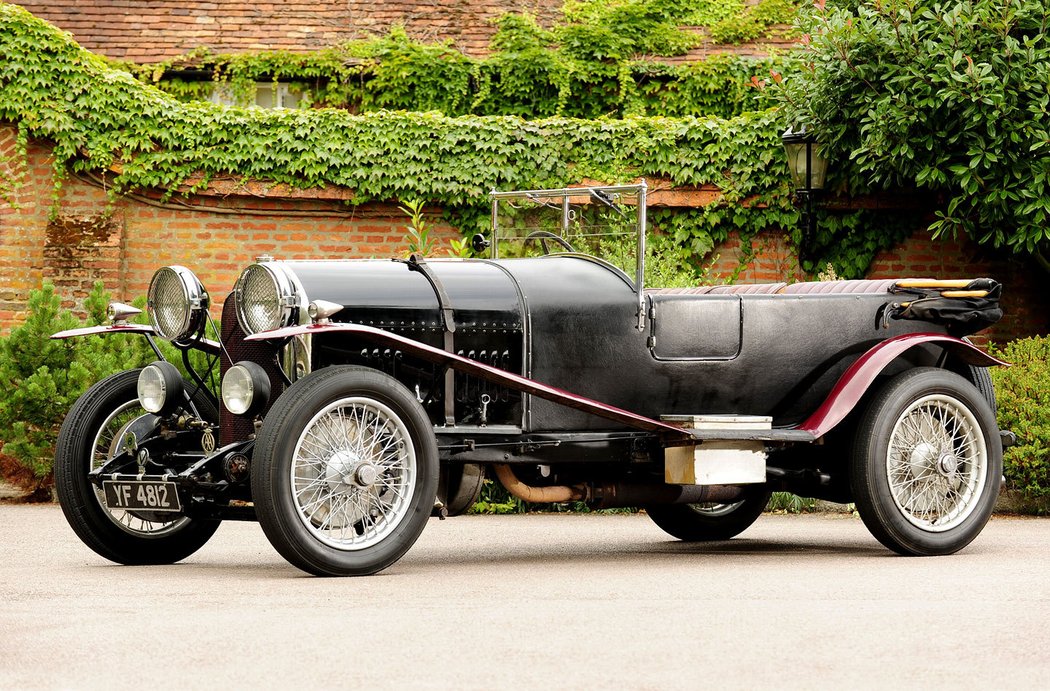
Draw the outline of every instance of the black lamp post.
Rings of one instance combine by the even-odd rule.
[[[782,134],[782,140],[787,156],[789,168],[795,188],[796,197],[804,202],[805,222],[800,250],[800,259],[804,259],[805,250],[816,231],[816,219],[813,208],[813,197],[824,189],[828,161],[819,153],[817,141],[804,127],[797,131],[790,128]]]

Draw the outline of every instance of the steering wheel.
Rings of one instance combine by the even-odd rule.
[[[529,233],[525,238],[524,243],[528,243],[531,240],[539,239],[541,244],[544,255],[550,254],[550,249],[546,240],[553,240],[568,252],[576,252],[572,245],[562,237],[549,231],[541,230],[536,230]]]

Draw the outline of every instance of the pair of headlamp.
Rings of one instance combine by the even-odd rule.
[[[254,362],[243,361],[229,368],[223,377],[221,391],[223,405],[232,413],[238,415],[255,414],[265,408],[270,396],[270,380],[264,369]],[[138,377],[137,390],[139,403],[147,412],[160,415],[169,415],[185,403],[184,381],[178,368],[170,362],[156,361],[142,369]]]

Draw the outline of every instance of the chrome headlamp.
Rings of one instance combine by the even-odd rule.
[[[261,412],[268,402],[270,395],[270,383],[268,375],[262,367],[256,363],[249,361],[242,361],[229,368],[223,377],[221,387],[221,395],[224,406],[232,413],[236,415],[243,415]]]
[[[175,342],[182,341],[196,333],[205,319],[210,301],[209,295],[193,272],[184,267],[175,265],[162,268],[155,273],[150,284],[147,301],[151,323],[158,334],[165,339]]]
[[[235,287],[238,320],[242,330],[248,335],[280,328],[292,324],[297,315],[300,302],[296,284],[285,269],[276,264],[257,263],[249,266],[240,276]]]
[[[168,414],[183,403],[183,382],[181,374],[175,366],[165,361],[155,361],[141,370],[137,383],[137,394],[140,405],[148,412],[156,414]]]

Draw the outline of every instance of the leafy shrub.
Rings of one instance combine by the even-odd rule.
[[[479,499],[468,512],[472,514],[486,514],[490,515],[501,514],[514,514],[530,512],[533,506],[509,494],[506,490],[498,481],[487,479],[484,483]]]
[[[1013,341],[1001,349],[994,351],[995,355],[1011,363],[1012,367],[997,367],[990,370],[996,390],[999,426],[1003,429],[1013,431],[1018,437],[1017,445],[1006,450],[1004,456],[1004,470],[1008,487],[1018,490],[1028,499],[1050,498],[1050,335]]]
[[[567,53],[581,58],[597,60],[622,59],[636,54],[681,55],[698,43],[697,37],[678,28],[677,24],[681,19],[680,2],[654,2],[647,0],[602,0],[598,2],[568,2],[565,8],[567,23],[556,28],[556,37]]]
[[[766,512],[795,514],[812,512],[816,510],[816,499],[801,497],[789,492],[778,491],[772,493],[770,500],[765,510]]]
[[[61,306],[61,299],[50,282],[30,294],[27,305],[28,315],[25,322],[0,341],[0,444],[4,455],[12,458],[30,473],[17,476],[32,479],[29,483],[41,487],[50,484],[55,444],[59,427],[70,407],[87,388],[110,374],[143,366],[155,360],[156,356],[146,339],[139,335],[118,335],[84,337],[54,341],[49,337],[57,331],[104,323],[109,296],[99,281],[85,301],[88,317],[82,322]],[[164,342],[158,342],[166,358],[182,368],[181,358],[172,346]],[[197,371],[206,371],[205,361],[191,359]]]
[[[724,18],[710,26],[709,33],[711,39],[717,43],[739,43],[761,37],[772,25],[790,23],[796,11],[795,3],[791,0],[761,0],[758,4],[744,7],[738,12]]]
[[[471,59],[444,44],[426,45],[411,41],[402,27],[396,27],[388,36],[375,42],[370,51],[370,57],[381,62],[386,68],[374,72],[373,78],[366,86],[363,105],[381,108],[395,108],[409,99],[418,103],[418,110],[438,110],[453,115],[462,114],[469,103],[465,98],[474,68]]]
[[[28,301],[29,315],[25,323],[0,342],[0,436],[5,454],[13,457],[42,482],[51,472],[53,442],[64,412],[87,387],[92,375],[76,357],[76,344],[72,341],[53,341],[48,338],[54,331],[76,327],[79,323],[69,312],[61,309],[61,301],[50,284],[32,293]]]
[[[202,47],[158,64],[111,63],[184,101],[209,99],[216,86],[230,94],[237,105],[253,105],[258,83],[282,81],[299,96],[299,108],[332,107],[361,112],[383,109],[420,111],[437,110],[447,115],[513,115],[532,119],[562,115],[576,117],[639,115],[715,115],[727,117],[766,106],[751,107],[751,97],[761,92],[745,88],[752,76],[768,74],[767,61],[739,56],[718,56],[685,65],[671,65],[638,57],[681,55],[700,41],[700,34],[680,29],[683,25],[710,26],[710,40],[741,41],[765,33],[772,23],[784,22],[798,0],[764,0],[756,7],[745,7],[743,0],[587,0],[565,3],[563,19],[547,31],[529,14],[508,13],[499,18],[487,58],[470,57],[443,44],[425,44],[411,39],[402,27],[394,26],[387,36],[358,40],[312,52],[265,51],[257,53],[215,54]],[[213,80],[187,81],[177,75],[188,67],[212,73]]]
[[[95,381],[113,372],[137,366],[141,362],[142,351],[124,340],[129,337],[115,335],[110,342],[98,337],[87,339],[50,340],[51,333],[83,325],[67,310],[62,309],[60,298],[51,284],[45,284],[43,289],[31,292],[27,305],[28,316],[25,322],[0,341],[0,440],[5,454],[13,457],[41,483],[49,481],[52,467],[54,443],[61,422],[72,403]],[[87,301],[90,325],[100,323],[104,317],[105,300],[100,283]]]

